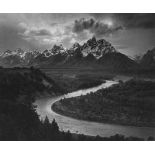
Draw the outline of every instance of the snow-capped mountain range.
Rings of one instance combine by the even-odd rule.
[[[60,45],[55,45],[51,48],[53,49],[47,49],[43,51],[36,50],[32,51],[25,51],[19,48],[18,49],[13,51],[9,50],[6,51],[0,55],[0,59],[6,63],[10,64],[17,64],[22,63],[26,64],[33,63],[34,60],[40,57],[44,58],[44,60],[48,59],[51,57],[58,55],[62,55],[66,56],[66,59],[68,59],[68,57],[71,57],[75,55],[77,51],[80,52],[81,52],[82,56],[85,57],[90,54],[91,54],[97,59],[98,59],[108,52],[116,52],[116,50],[110,43],[103,39],[97,40],[96,39],[94,36],[93,38],[88,40],[87,42],[82,45],[81,45],[78,43],[73,44],[73,46],[69,49],[65,49],[62,44]],[[18,58],[18,62],[16,62],[17,60]]]
[[[19,48],[19,49],[12,51],[8,50],[1,54],[0,57],[0,65],[3,66],[9,67],[20,66],[29,66],[48,67],[59,66],[65,67],[65,66],[69,67],[78,66],[102,66],[102,68],[126,70],[125,69],[133,68],[137,67],[138,64],[136,62],[125,55],[119,52],[107,41],[103,39],[98,40],[94,37],[85,42],[82,46],[78,43],[74,43],[71,48],[68,49],[64,48],[62,44],[60,45],[54,45],[51,49],[47,49],[43,51],[41,51],[37,49],[33,51],[25,51]],[[154,53],[154,49],[152,50],[147,52],[143,57],[141,62],[144,64],[146,62],[154,64]]]

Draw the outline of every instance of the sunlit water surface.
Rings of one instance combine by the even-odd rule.
[[[55,118],[57,122],[59,125],[60,129],[65,131],[70,130],[70,132],[96,136],[97,135],[99,135],[105,137],[111,136],[117,134],[122,134],[126,136],[134,136],[139,137],[146,138],[150,136],[155,136],[155,128],[145,127],[141,127],[127,126],[111,124],[101,123],[92,122],[88,121],[84,121],[75,119],[58,114],[54,112],[51,108],[52,104],[62,99],[67,98],[77,97],[78,96],[85,95],[91,92],[95,92],[100,89],[109,87],[113,85],[119,83],[116,81],[108,81],[107,79],[107,81],[99,86],[83,90],[80,90],[60,96],[49,98],[36,100],[35,105],[37,105],[37,112],[40,116],[41,119],[44,119],[46,115],[49,119],[51,121]]]

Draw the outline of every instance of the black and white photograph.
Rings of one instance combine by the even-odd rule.
[[[0,141],[155,141],[155,13],[0,13]]]

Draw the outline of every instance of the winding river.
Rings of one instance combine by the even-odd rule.
[[[51,108],[52,104],[62,99],[67,98],[77,97],[78,96],[85,95],[91,92],[95,92],[100,89],[109,87],[113,85],[119,83],[116,81],[111,81],[107,80],[106,82],[98,86],[91,88],[83,90],[79,90],[68,94],[55,97],[42,99],[36,100],[35,105],[37,105],[37,112],[40,116],[41,119],[44,119],[46,115],[49,119],[51,121],[52,121],[54,117],[59,125],[60,129],[65,131],[70,130],[70,132],[74,133],[78,133],[82,134],[95,136],[98,135],[105,137],[111,136],[117,134],[122,134],[126,136],[134,136],[144,138],[146,138],[150,136],[155,136],[155,128],[147,127],[143,127],[127,126],[110,124],[100,123],[93,122],[80,120],[75,119],[58,114],[54,112]]]

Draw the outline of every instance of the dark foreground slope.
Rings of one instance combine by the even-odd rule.
[[[14,141],[21,140],[40,140],[38,141],[45,140],[143,140],[143,139],[132,137],[125,137],[121,135],[117,135],[103,138],[98,136],[96,137],[82,135],[76,134],[71,134],[68,130],[68,132],[59,131],[59,127],[55,120],[51,123],[50,123],[47,117],[44,121],[40,121],[39,117],[35,109],[37,108],[33,104],[35,98],[38,94],[42,94],[44,92],[54,95],[62,92],[61,88],[56,84],[55,84],[53,80],[48,78],[45,74],[40,71],[33,68],[29,69],[25,68],[21,69],[17,68],[15,69],[0,69],[0,140],[16,140]],[[148,140],[154,140],[151,136]]]

